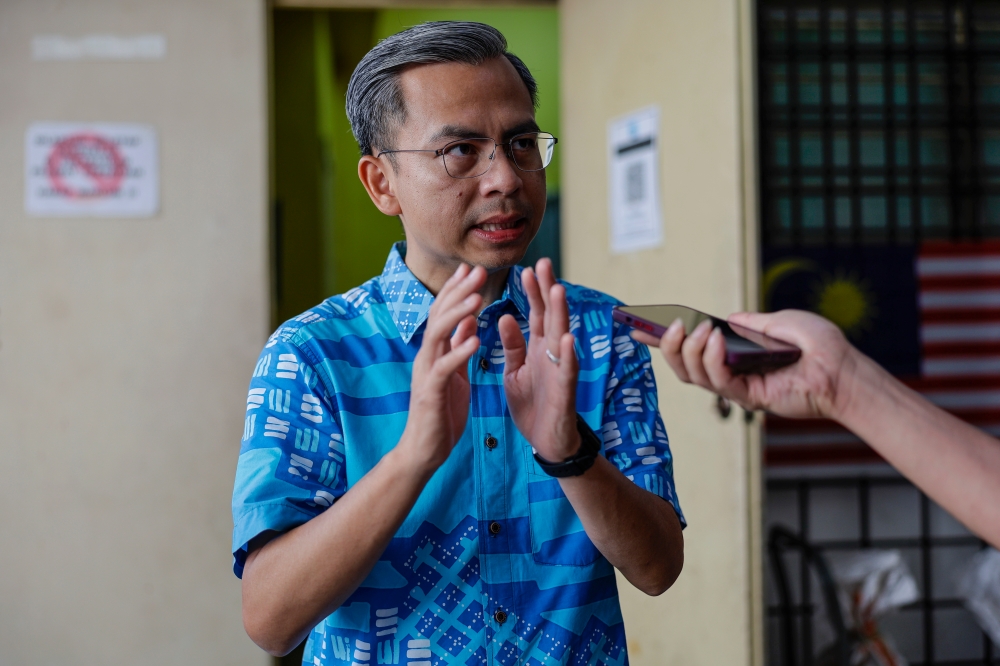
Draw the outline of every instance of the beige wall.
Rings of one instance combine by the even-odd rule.
[[[267,658],[246,638],[241,625],[239,586],[230,566],[230,497],[241,432],[244,395],[252,366],[268,331],[266,228],[266,37],[264,3],[251,0],[87,0],[5,0],[0,3],[0,664],[264,664]],[[36,120],[141,122],[155,126],[160,138],[161,212],[151,219],[36,219],[23,214],[23,146],[26,127]],[[76,37],[90,33],[166,34],[167,58],[151,62],[32,62],[31,36],[52,33]]]
[[[745,246],[744,188],[747,183],[743,122],[750,105],[744,97],[741,44],[745,44],[745,4],[737,0],[634,0],[610,3],[603,0],[563,0],[560,5],[562,19],[563,259],[568,278],[607,291],[630,303],[680,303],[723,315],[742,308],[752,285],[746,284],[748,253]],[[725,422],[716,415],[710,394],[679,384],[660,359],[654,363],[660,389],[660,403],[673,448],[678,493],[688,519],[685,568],[678,583],[661,598],[649,599],[620,580],[632,663],[638,665],[749,664],[760,656],[754,594],[759,577],[757,558],[751,554],[757,505],[750,455],[752,439],[738,412]],[[665,244],[657,249],[615,257],[608,251],[607,120],[652,103],[661,107],[660,162]]]
[[[2,664],[267,663],[240,626],[239,586],[229,567],[230,499],[248,373],[267,333],[265,15],[262,2],[251,0],[87,0],[4,0],[0,5],[0,658]],[[747,202],[747,76],[744,0],[562,0],[564,260],[569,277],[635,302],[681,302],[722,314],[740,308],[753,294],[745,233]],[[686,568],[678,584],[659,599],[649,599],[622,585],[633,664],[747,664],[760,649],[754,627],[755,589],[753,440],[738,417],[720,422],[706,393],[679,385],[657,361],[663,411],[675,452],[678,487],[689,521]],[[23,145],[25,128],[36,120],[141,122],[157,128],[161,149],[161,212],[151,220],[29,219],[23,212]],[[662,111],[661,168],[666,244],[660,249],[615,258],[607,252],[606,121],[652,102]],[[33,34],[165,33],[167,59],[154,62],[33,62],[29,54]]]

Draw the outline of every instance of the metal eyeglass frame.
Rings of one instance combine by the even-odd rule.
[[[430,152],[434,153],[436,157],[444,157],[445,152],[453,145],[471,141],[490,141],[494,142],[494,148],[489,157],[489,166],[481,173],[471,176],[453,176],[447,168],[447,160],[442,160],[447,175],[455,179],[468,179],[480,177],[485,174],[491,169],[495,162],[496,148],[504,148],[504,152],[518,170],[530,173],[544,170],[549,165],[547,164],[539,169],[524,169],[517,162],[513,155],[511,144],[520,137],[545,135],[553,140],[553,148],[558,142],[558,138],[548,132],[538,132],[526,132],[513,136],[507,143],[499,143],[488,137],[473,137],[455,140],[448,143],[440,149],[410,149],[382,150],[375,156],[378,158],[385,154],[401,153]]]

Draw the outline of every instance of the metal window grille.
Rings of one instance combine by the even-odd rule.
[[[930,239],[975,240],[1000,237],[1000,2],[962,1],[757,0],[757,37],[762,239],[763,249],[872,245],[915,245]],[[792,494],[797,516],[789,526],[822,551],[878,547],[900,549],[908,559],[921,587],[922,598],[899,614],[908,627],[912,666],[1000,663],[998,651],[955,598],[941,592],[947,572],[940,567],[956,550],[981,548],[982,542],[970,535],[940,535],[931,528],[932,517],[940,509],[901,478],[772,479],[768,483],[769,495]],[[905,536],[886,537],[872,531],[873,516],[882,509],[876,496],[887,488],[913,491],[919,525]],[[804,559],[797,566],[798,597],[795,604],[799,664],[813,664],[813,633],[817,600]],[[824,538],[818,521],[812,520],[826,493],[846,492],[856,513],[850,537]],[[770,663],[785,663],[775,640],[770,640]],[[964,636],[961,654],[947,653],[957,633]],[[774,621],[781,608],[769,603],[768,615]]]
[[[758,2],[759,111],[761,151],[763,241],[765,245],[917,242],[929,238],[975,239],[1000,236],[1000,3],[976,1],[944,2],[773,1]]]
[[[951,590],[950,562],[969,555],[985,545],[982,540],[961,530],[942,530],[934,521],[947,515],[922,493],[901,477],[839,477],[810,479],[771,479],[766,483],[769,496],[783,494],[794,503],[794,519],[780,522],[805,538],[817,551],[826,552],[875,548],[900,549],[918,583],[922,598],[899,611],[900,623],[914,627],[907,640],[895,640],[903,652],[910,652],[910,666],[972,666],[1000,664],[1000,652],[977,626]],[[805,558],[798,558],[788,572],[796,581],[792,610],[796,628],[797,664],[814,664],[816,615],[820,601]],[[852,494],[853,517],[841,534],[820,536],[815,503],[817,496],[830,491]],[[879,502],[878,494],[887,492],[910,492],[914,518],[912,528],[886,533],[885,529],[873,529]],[[787,663],[774,633],[781,611],[779,603],[769,603],[767,611],[771,626],[770,664]],[[950,646],[943,645],[942,636],[946,631],[962,632],[957,651],[953,634]],[[951,622],[942,623],[943,616],[950,616]]]

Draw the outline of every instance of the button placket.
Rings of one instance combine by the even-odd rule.
[[[511,545],[508,541],[515,533],[508,534],[509,504],[507,481],[513,473],[510,467],[510,451],[507,442],[509,421],[503,410],[498,413],[496,401],[504,404],[500,355],[494,353],[499,341],[495,315],[503,314],[501,310],[495,308],[480,315],[479,328],[481,347],[470,361],[470,378],[474,393],[473,401],[490,420],[481,422],[484,427],[473,434],[483,447],[476,447],[477,473],[482,475],[476,482],[482,493],[479,501],[481,522],[479,528],[480,550],[490,556],[480,559],[481,573],[484,583],[482,604],[487,610],[483,618],[487,624],[487,635],[490,636],[510,619],[516,605],[512,590]],[[486,660],[494,664],[497,656],[493,651],[492,642]]]

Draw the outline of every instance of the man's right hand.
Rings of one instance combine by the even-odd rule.
[[[303,640],[311,628],[345,602],[365,579],[416,502],[431,475],[445,461],[466,427],[471,394],[466,364],[479,345],[474,314],[483,302],[478,292],[486,280],[485,270],[462,265],[442,288],[431,308],[421,345],[412,365],[410,409],[405,431],[396,446],[326,511],[248,553],[242,581],[244,625],[252,640],[273,655],[284,655]]]
[[[466,428],[470,398],[470,387],[466,365],[479,346],[475,314],[481,306],[482,298],[478,291],[484,285],[487,275],[482,267],[471,268],[462,263],[437,295],[430,309],[420,349],[413,362],[408,422],[398,446],[399,451],[407,455],[415,466],[429,476],[445,461]]]
[[[673,323],[661,339],[639,331],[633,331],[633,339],[652,346],[659,346],[668,364],[682,381],[696,384],[736,402],[747,409],[764,409],[777,415],[793,418],[836,418],[844,411],[850,391],[843,389],[844,384],[849,383],[860,356],[834,324],[823,318],[805,311],[788,310],[769,314],[741,312],[729,316],[730,322],[794,344],[802,350],[802,357],[794,364],[763,375],[733,375],[725,364],[725,342],[720,330],[712,330],[706,321],[686,337],[683,324],[678,321]]]

